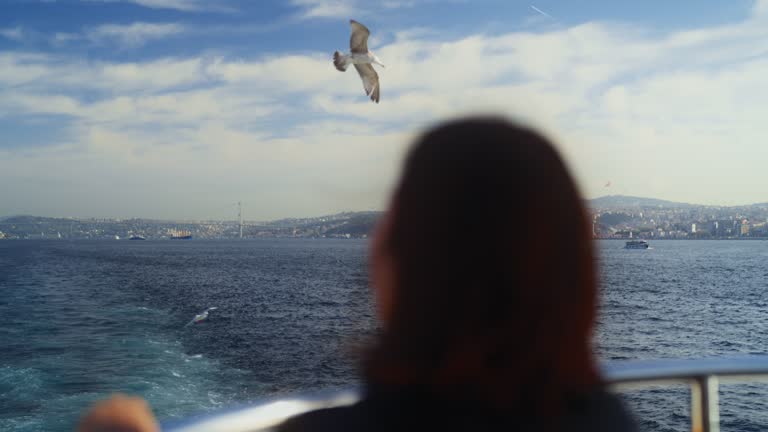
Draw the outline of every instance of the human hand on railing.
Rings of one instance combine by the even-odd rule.
[[[77,432],[159,432],[160,428],[146,401],[137,397],[129,397],[117,394],[110,399],[98,402],[83,416],[77,428]]]

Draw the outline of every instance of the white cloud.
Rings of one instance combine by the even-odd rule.
[[[211,60],[202,57],[185,59],[166,58],[152,61],[115,63],[91,62],[52,55],[7,52],[0,54],[0,84],[12,85],[23,85],[28,92],[60,92],[105,91],[120,94],[128,92],[161,92],[180,86],[201,85],[212,83],[214,78],[207,72]]]
[[[189,190],[231,201],[260,202],[262,210],[255,218],[318,214],[347,208],[358,209],[381,206],[397,173],[398,162],[415,131],[437,120],[473,112],[503,113],[536,125],[555,138],[588,195],[602,194],[605,181],[612,181],[612,193],[638,194],[695,202],[732,204],[764,200],[760,185],[768,181],[763,168],[768,160],[761,144],[768,141],[768,130],[762,126],[766,116],[768,61],[762,41],[768,41],[768,26],[762,25],[759,6],[750,18],[741,23],[662,34],[634,26],[596,22],[541,32],[513,32],[497,35],[471,35],[451,41],[435,41],[434,34],[421,29],[376,50],[389,67],[379,70],[383,97],[379,105],[368,102],[354,69],[341,74],[332,67],[328,53],[288,54],[260,58],[194,57],[127,63],[92,62],[38,54],[0,53],[0,115],[58,115],[72,119],[67,138],[36,150],[13,151],[0,149],[0,182],[23,182],[31,171],[99,195],[108,188],[89,184],[96,175],[109,176],[114,190],[143,190],[147,201],[169,210],[138,216],[181,217],[174,209],[190,204]],[[211,217],[204,202],[197,208],[186,208],[189,217]],[[126,215],[119,203],[111,202],[109,215]],[[74,168],[59,173],[54,157]],[[178,203],[161,206],[169,196],[179,196]],[[44,195],[49,183],[29,193]],[[94,209],[78,214],[105,215]]]
[[[146,90],[147,89],[157,91],[181,85],[187,85],[203,83],[206,81],[205,72],[205,60],[201,58],[192,58],[190,59],[164,59],[147,62],[141,62],[100,64],[94,65],[93,70],[99,77],[94,86],[114,86],[124,89]]]
[[[465,0],[350,0],[291,0],[291,4],[301,10],[299,18],[303,19],[320,18],[334,18],[339,19],[358,18],[374,14],[378,11],[383,11],[396,9],[413,8],[425,3],[448,2],[460,2]]]
[[[231,7],[221,0],[84,0],[95,2],[120,2],[133,3],[144,7],[158,9],[170,9],[187,12],[210,11],[232,11]]]
[[[56,32],[51,40],[52,44],[56,46],[64,45],[65,44],[82,38],[82,36],[78,34],[74,33]]]
[[[12,28],[0,29],[0,36],[11,40],[20,41],[24,39],[24,33],[21,27],[16,27]]]
[[[348,18],[361,10],[357,8],[354,0],[292,0],[293,5],[303,9],[302,18]]]
[[[86,37],[96,43],[101,43],[113,41],[126,47],[135,48],[140,46],[152,40],[161,39],[176,35],[182,33],[185,29],[182,25],[174,23],[156,23],[136,22],[128,25],[108,24],[99,26],[87,31]]]
[[[768,15],[768,0],[755,0],[752,11],[753,15],[757,17],[762,17]]]
[[[185,10],[185,11],[202,9],[201,1],[196,0],[131,0],[135,3],[144,6],[152,8]]]
[[[39,32],[35,32],[18,28],[9,33],[8,38],[12,37],[18,40],[33,38],[49,42],[54,47],[61,47],[71,43],[81,43],[85,41],[95,45],[115,44],[125,48],[138,48],[151,41],[177,36],[188,31],[186,27],[177,23],[161,23],[135,22],[131,24],[104,24],[84,29],[80,32],[57,32],[51,35],[45,35]],[[4,32],[0,31],[0,37]]]
[[[6,86],[14,86],[35,80],[48,75],[53,71],[47,62],[48,56],[40,54],[3,52],[0,52],[0,83]]]
[[[411,8],[416,6],[416,1],[410,0],[386,0],[382,2],[382,6],[387,9]]]

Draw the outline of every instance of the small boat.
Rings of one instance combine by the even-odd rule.
[[[133,236],[129,237],[129,240],[145,240],[145,237],[144,237],[140,235],[131,235]]]
[[[648,249],[649,245],[647,241],[643,240],[630,240],[632,241],[627,241],[625,244],[625,249]]]

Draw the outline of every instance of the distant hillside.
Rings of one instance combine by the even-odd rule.
[[[0,217],[0,222],[7,224],[27,224],[31,225],[34,224],[57,223],[61,222],[70,221],[71,219],[49,217],[45,217],[26,215],[17,215],[13,216]]]
[[[622,208],[635,207],[639,208],[643,207],[684,208],[689,208],[695,206],[691,204],[669,201],[651,198],[617,195],[610,195],[593,199],[588,201],[588,205],[592,208]]]
[[[151,240],[168,239],[171,231],[183,229],[190,231],[194,239],[232,238],[240,238],[240,227],[237,221],[162,221],[142,219],[95,219],[53,218],[30,216],[9,216],[0,221],[0,230],[3,234],[0,238],[7,239],[106,239],[115,240],[124,239],[137,234]],[[358,238],[369,236],[382,212],[365,211],[367,212],[347,212],[320,217],[295,219],[285,219],[273,222],[255,223],[244,222],[242,231],[244,237],[325,237]]]
[[[327,234],[349,234],[353,236],[357,236],[370,235],[374,229],[375,225],[382,213],[380,212],[361,212],[354,214],[340,225],[332,228],[327,231]]]

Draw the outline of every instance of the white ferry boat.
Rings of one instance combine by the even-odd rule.
[[[643,240],[630,240],[632,241],[627,241],[625,245],[625,249],[648,249],[649,245],[647,241]]]

